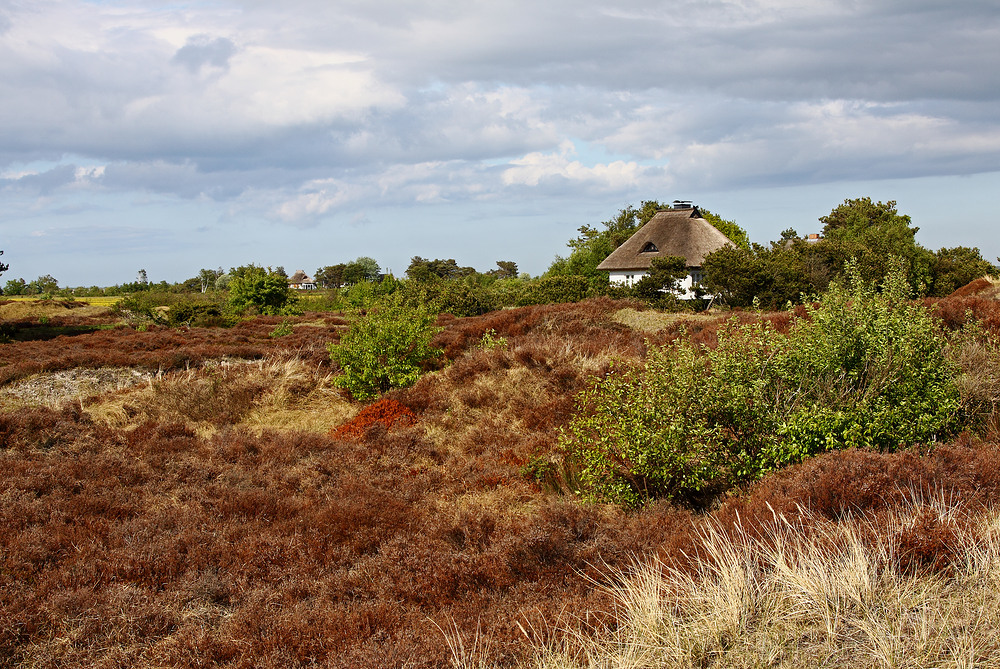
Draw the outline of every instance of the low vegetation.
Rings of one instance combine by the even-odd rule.
[[[999,386],[994,339],[1000,332],[1000,306],[989,281],[924,308],[947,365],[956,365],[962,424],[976,431],[919,456],[920,447],[884,454],[857,448],[823,454],[765,477],[738,496],[718,496],[708,512],[654,499],[634,511],[578,501],[586,473],[559,445],[561,430],[574,422],[582,393],[669,350],[723,350],[734,323],[783,342],[854,294],[794,312],[641,316],[636,303],[606,299],[509,309],[466,318],[438,316],[429,345],[442,357],[411,385],[389,391],[368,407],[351,400],[332,383],[343,371],[326,344],[343,341],[354,316],[311,312],[246,320],[230,328],[124,328],[4,344],[6,396],[0,416],[0,655],[3,666],[496,666],[724,666],[770,656],[778,666],[807,666],[818,657],[835,657],[842,666],[881,666],[899,654],[944,666],[962,656],[987,664],[996,658],[989,635],[962,623],[975,605],[986,625],[997,612],[981,579],[986,558],[971,566],[970,544],[988,550],[991,499],[1000,493],[995,406]],[[836,578],[872,581],[870,595],[831,594],[836,622],[793,587],[795,568],[822,581],[822,568],[837,569],[843,554],[867,554],[871,570]],[[121,372],[48,384],[57,375],[84,370],[119,369],[137,379],[125,384]],[[733,578],[749,584],[749,598],[727,603],[719,588]],[[718,562],[740,550],[756,561],[748,572]],[[730,606],[750,624],[733,629],[713,607]],[[915,636],[920,626],[948,631],[950,643]],[[630,604],[639,579],[661,595]],[[768,566],[774,546],[784,546],[787,571]],[[869,611],[861,605],[895,593],[903,598]],[[681,621],[687,637],[669,640]],[[912,602],[906,617],[890,607]]]
[[[138,281],[109,307],[58,297],[0,304],[0,667],[539,667],[999,667],[1000,575],[1000,286],[983,276],[940,298],[979,261],[965,252],[868,254],[883,241],[913,242],[909,221],[884,204],[851,200],[828,217],[830,244],[752,246],[732,220],[710,219],[740,241],[737,260],[766,282],[753,289],[784,309],[721,310],[682,305],[652,290],[615,289],[594,269],[602,248],[640,225],[657,203],[626,209],[602,230],[587,228],[545,277],[525,277],[507,260],[483,275],[452,260],[414,258],[405,280],[382,276],[371,258],[320,269],[325,289],[295,295],[279,269],[204,270],[180,288]],[[799,261],[815,251],[833,264],[799,263],[813,284],[782,265],[790,248]],[[681,272],[677,260],[656,267],[664,286]],[[856,263],[832,251],[864,245]],[[47,276],[30,289],[56,289]]]
[[[970,406],[963,407],[957,380],[962,370],[946,351],[949,339],[925,307],[911,302],[903,268],[898,265],[879,290],[854,273],[849,286],[834,285],[816,304],[789,315],[780,332],[770,321],[741,323],[733,319],[718,331],[712,348],[681,338],[664,348],[653,344],[639,369],[616,369],[579,397],[579,408],[562,443],[583,466],[581,478],[589,497],[634,506],[651,498],[707,499],[780,468],[827,450],[849,448],[890,450],[954,436]]]

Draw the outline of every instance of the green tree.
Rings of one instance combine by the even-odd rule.
[[[320,287],[327,288],[339,288],[345,283],[344,276],[346,266],[343,262],[335,265],[327,266],[317,269],[314,277]]]
[[[47,294],[51,295],[56,293],[59,289],[58,281],[50,275],[46,274],[29,283],[27,292],[30,294]]]
[[[361,256],[350,262],[345,264],[343,275],[344,284],[351,285],[366,281],[374,281],[378,279],[380,272],[380,268],[377,262],[373,258]]]
[[[577,237],[566,244],[571,250],[567,257],[557,257],[546,272],[546,276],[558,276],[577,275],[586,277],[592,288],[600,290],[608,286],[608,274],[597,270],[598,265],[654,216],[658,210],[666,207],[657,201],[645,201],[637,208],[630,205],[623,209],[614,217],[602,223],[603,229],[587,225],[581,226]]]
[[[824,241],[819,243],[841,247],[843,256],[856,258],[859,270],[867,281],[881,282],[888,273],[890,257],[902,258],[906,262],[908,282],[914,290],[924,292],[931,283],[930,270],[934,254],[916,243],[915,235],[919,228],[911,226],[911,216],[898,214],[895,201],[874,202],[868,197],[855,199],[849,199],[818,220],[823,224]]]
[[[986,276],[996,276],[997,269],[987,261],[983,259],[978,248],[962,247],[956,247],[951,249],[943,248],[935,253],[931,269],[932,281],[929,294],[938,297],[943,297],[976,279]]]
[[[23,278],[9,279],[5,285],[3,291],[4,295],[22,295],[26,293],[27,285]]]
[[[251,309],[261,314],[277,314],[289,308],[295,302],[295,297],[289,286],[286,278],[271,270],[252,265],[240,268],[229,284],[229,305],[236,313],[243,313]]]
[[[727,247],[709,254],[703,262],[704,288],[732,307],[748,307],[755,303],[768,308],[782,307],[788,302],[798,303],[803,293],[809,294],[815,291],[806,261],[811,250],[798,246],[804,242],[799,242],[788,248],[782,243],[776,243],[768,247],[753,243],[750,249]]]
[[[223,269],[220,267],[216,270],[204,268],[200,270],[197,277],[198,283],[201,293],[205,293],[216,286],[217,279],[224,274]]]
[[[491,270],[487,273],[499,279],[516,279],[519,275],[517,263],[512,261],[496,261],[497,269]]]
[[[4,273],[5,272],[9,269],[9,265],[4,263],[0,262],[0,274]],[[3,255],[3,251],[1,249],[0,251],[0,255]]]
[[[331,360],[341,368],[341,374],[333,381],[339,386],[348,390],[355,400],[368,400],[392,388],[412,385],[421,376],[424,366],[441,355],[441,351],[429,344],[438,330],[433,324],[437,316],[423,304],[415,305],[408,303],[403,295],[397,292],[382,299],[364,315],[356,318],[337,344],[328,344]]]
[[[437,279],[455,279],[470,276],[477,274],[476,270],[471,267],[460,267],[454,259],[442,259],[428,260],[418,256],[413,256],[406,272],[408,278],[418,281],[427,281]]]
[[[681,256],[666,256],[655,258],[651,261],[649,272],[635,285],[635,292],[641,297],[649,299],[660,297],[664,292],[673,293],[679,290],[681,280],[688,276],[688,271],[685,258]]]

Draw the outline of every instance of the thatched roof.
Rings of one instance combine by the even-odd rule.
[[[293,284],[314,283],[313,279],[305,274],[304,270],[298,270],[288,279],[289,283]]]
[[[603,271],[644,271],[649,269],[652,259],[667,256],[681,256],[686,258],[688,268],[700,267],[708,254],[726,246],[734,246],[733,242],[703,218],[695,206],[687,209],[660,210],[623,244],[598,265],[597,269]]]

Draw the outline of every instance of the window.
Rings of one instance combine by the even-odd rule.
[[[645,244],[639,253],[654,253],[658,252],[658,249],[654,243],[650,241]]]

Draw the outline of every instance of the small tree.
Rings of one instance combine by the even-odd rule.
[[[688,275],[685,257],[680,256],[667,256],[652,259],[648,273],[636,284],[636,292],[639,296],[650,299],[661,297],[663,293],[676,293],[680,287],[680,281]]]
[[[229,283],[229,304],[238,314],[252,308],[261,314],[277,314],[288,308],[295,300],[286,278],[275,272],[251,265],[245,268]]]
[[[343,273],[343,280],[345,284],[355,284],[364,281],[374,281],[379,278],[380,268],[377,262],[371,258],[362,256],[345,265]]]
[[[28,286],[23,278],[7,280],[3,290],[4,294],[9,295],[24,295]]]
[[[344,277],[346,266],[343,262],[335,265],[327,266],[317,269],[315,276],[316,282],[323,288],[340,288],[344,283]]]
[[[334,380],[337,385],[348,390],[356,400],[368,400],[392,388],[413,385],[422,373],[424,365],[441,354],[440,350],[429,345],[438,330],[433,325],[436,316],[423,305],[413,306],[406,304],[401,294],[394,293],[381,301],[366,314],[353,322],[338,344],[328,344],[331,360],[340,366],[343,373]]]
[[[496,261],[497,269],[491,270],[487,273],[499,279],[515,279],[519,275],[517,263],[513,261]]]
[[[48,275],[40,276],[35,280],[28,284],[29,292],[37,294],[55,294],[59,289],[58,282],[53,276],[46,274]]]

